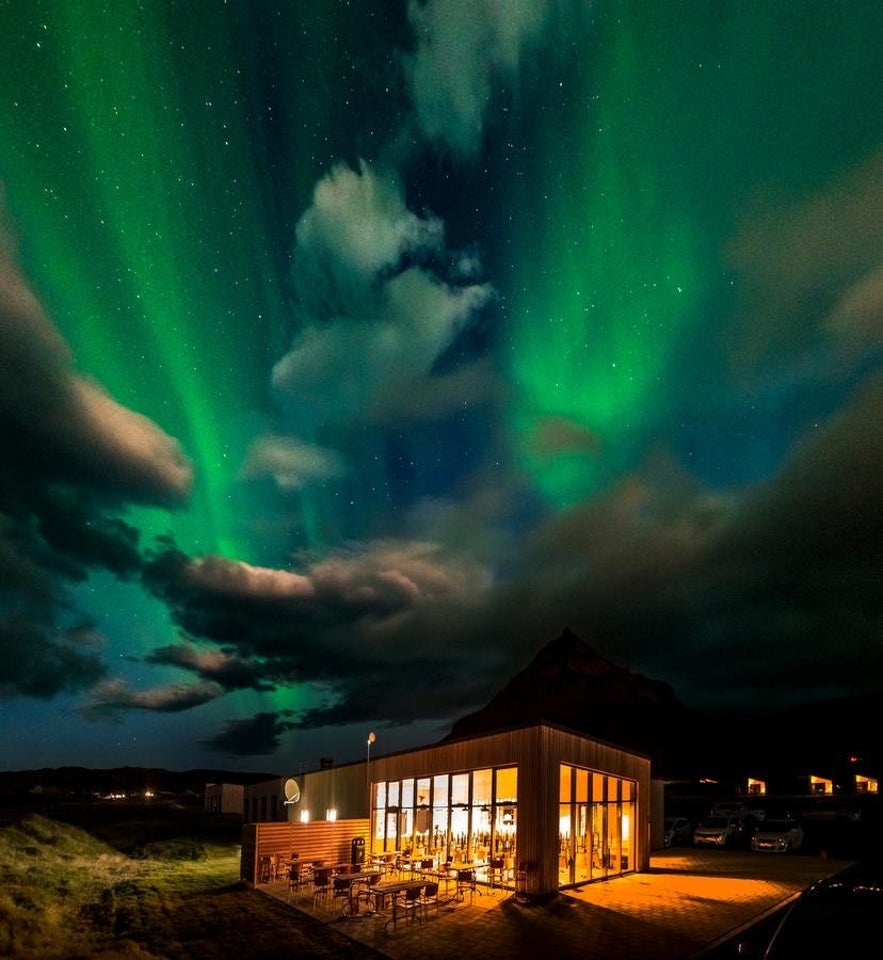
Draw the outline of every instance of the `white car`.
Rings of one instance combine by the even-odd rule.
[[[698,846],[709,845],[721,847],[729,845],[735,842],[741,834],[742,829],[740,820],[736,817],[724,816],[712,816],[698,824],[693,833],[693,843]]]
[[[753,851],[759,851],[785,853],[800,849],[804,840],[804,832],[798,821],[792,819],[766,820],[755,832],[751,837],[750,846]]]

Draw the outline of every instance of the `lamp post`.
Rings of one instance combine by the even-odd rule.
[[[370,823],[371,815],[371,802],[370,779],[370,754],[371,746],[376,740],[376,736],[373,731],[368,734],[367,743],[366,770],[366,787],[368,802],[368,818]]]

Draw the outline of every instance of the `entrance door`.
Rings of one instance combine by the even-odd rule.
[[[589,814],[590,806],[586,803],[578,803],[576,807],[576,822],[574,828],[576,847],[574,862],[574,881],[579,882],[591,879],[591,864],[592,834]]]
[[[609,868],[609,852],[607,826],[607,810],[606,803],[592,803],[592,834],[591,879],[597,879],[607,877]]]

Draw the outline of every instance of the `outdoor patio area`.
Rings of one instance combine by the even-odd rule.
[[[317,896],[309,884],[290,890],[286,878],[259,885],[255,888],[395,960],[447,960],[451,957],[504,956],[508,958],[534,958],[548,954],[559,960],[613,960],[686,960],[700,957],[723,939],[788,899],[815,880],[842,869],[847,863],[813,856],[759,857],[746,851],[671,850],[653,855],[650,872],[631,874],[607,882],[588,884],[541,903],[525,901],[510,890],[476,884],[475,891],[457,891],[455,882],[440,886],[438,905],[397,914],[391,896],[378,906],[369,898],[359,898],[357,911],[352,910],[343,896]],[[385,876],[374,884],[408,883],[406,876]]]

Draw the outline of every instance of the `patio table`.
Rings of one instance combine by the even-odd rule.
[[[341,904],[342,915],[356,916],[358,912],[358,893],[355,888],[361,883],[369,883],[371,879],[381,875],[381,871],[376,870],[346,874],[339,874],[334,877],[333,883],[337,888],[346,887],[347,891],[346,903]]]
[[[388,895],[392,901],[393,914],[386,924],[393,923],[394,928],[397,918],[397,905],[399,896],[409,889],[417,888],[419,889],[425,886],[426,880],[379,881],[370,888],[371,895],[375,898],[375,905],[378,912],[382,912],[383,904]]]

